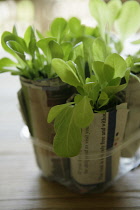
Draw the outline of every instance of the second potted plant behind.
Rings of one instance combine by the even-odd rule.
[[[130,109],[127,122],[125,134],[124,143],[127,145],[122,152],[122,157],[133,157],[138,150],[140,145],[139,130],[139,102],[138,97],[139,99],[140,86],[138,77],[139,69],[140,55],[139,50],[136,54],[132,51],[135,51],[131,44],[132,50],[130,57],[125,47],[126,43],[130,45],[131,40],[127,39],[132,37],[135,33],[139,31],[140,27],[140,21],[139,23],[140,15],[140,6],[139,2],[131,0],[132,1],[126,1],[123,3],[119,0],[108,1],[108,4],[100,0],[90,0],[90,10],[91,14],[96,20],[98,22],[99,30],[103,39],[106,40],[109,45],[113,47],[116,52],[121,53],[125,57],[127,57],[126,61],[128,66],[131,70],[132,74],[133,73],[138,76],[133,76],[130,80],[128,86],[125,91],[126,97],[126,101],[128,104],[128,109]],[[137,40],[132,43],[135,44],[140,44],[140,40]],[[113,30],[111,29],[113,25]]]
[[[52,125],[46,123],[46,119],[49,111],[52,106],[60,104],[65,102],[73,93],[75,91],[74,88],[69,85],[62,82],[58,77],[53,70],[51,65],[51,61],[53,57],[59,58],[68,57],[73,47],[71,43],[63,43],[63,48],[56,42],[56,38],[51,37],[49,38],[39,39],[37,33],[40,37],[40,33],[35,31],[32,27],[28,27],[24,35],[24,38],[18,36],[15,26],[12,33],[8,32],[4,32],[2,36],[2,45],[4,49],[14,57],[18,61],[16,62],[8,58],[1,58],[0,63],[1,72],[6,72],[10,71],[14,75],[19,75],[22,87],[18,94],[19,101],[22,114],[26,124],[28,126],[31,136],[38,139],[38,143],[44,142],[52,143],[53,138],[55,134],[54,129]],[[34,145],[34,149],[36,154],[37,162],[40,168],[41,168],[45,175],[50,177],[54,173],[50,171],[50,165],[52,164],[52,169],[53,171],[56,164],[52,162],[52,159],[49,155],[50,153],[43,149]],[[53,154],[54,159],[58,159],[58,163],[61,158],[57,158]],[[64,47],[68,49],[65,52]],[[60,177],[62,172],[60,171]]]

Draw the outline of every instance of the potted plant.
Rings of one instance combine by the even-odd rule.
[[[108,4],[112,9],[110,14],[106,4],[99,0],[92,0],[90,3],[90,9],[99,8],[94,14],[98,18],[98,12],[104,11],[110,19],[108,32],[102,28],[106,25],[107,18],[98,20],[98,26],[94,28],[87,27],[81,24],[80,20],[74,17],[67,21],[63,18],[57,18],[52,23],[46,37],[39,32],[31,27],[27,28],[23,38],[18,36],[15,26],[12,33],[8,32],[4,32],[2,36],[2,47],[9,53],[16,58],[17,62],[8,58],[2,58],[0,61],[0,73],[9,71],[14,75],[19,75],[22,87],[18,94],[22,114],[31,134],[38,164],[47,179],[57,181],[76,190],[81,193],[85,192],[102,190],[116,178],[119,170],[120,156],[121,150],[117,148],[122,144],[128,110],[124,94],[124,90],[128,85],[131,72],[129,59],[124,60],[119,54],[122,49],[122,42],[114,39],[110,33],[110,29],[120,13],[120,8],[115,15],[112,11],[119,1],[112,1]],[[114,45],[116,49],[114,54]]]
[[[86,77],[82,75],[81,67],[76,63],[69,61],[66,62],[61,59],[52,59],[52,65],[54,70],[64,82],[75,87],[77,89],[77,93],[71,101],[62,105],[54,106],[50,111],[48,117],[48,122],[52,122],[54,119],[54,125],[56,134],[54,138],[53,147],[56,154],[63,157],[70,157],[70,170],[72,179],[76,182],[76,186],[83,192],[87,191],[90,189],[103,188],[104,184],[112,180],[117,175],[120,155],[120,151],[112,155],[106,156],[107,152],[113,150],[116,146],[121,144],[123,137],[128,110],[123,97],[118,94],[128,85],[130,72],[127,68],[125,60],[119,55],[115,53],[108,55],[106,46],[103,40],[96,38],[93,45],[94,46],[93,59],[91,61],[93,71],[89,77]],[[99,54],[98,47],[99,43],[104,49],[95,60],[96,52],[96,48]],[[110,171],[107,178],[106,173]],[[111,159],[109,166],[107,163]],[[95,167],[91,166],[95,165]]]

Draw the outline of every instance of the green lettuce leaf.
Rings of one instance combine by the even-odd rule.
[[[75,74],[75,70],[72,69],[70,65],[61,59],[58,59],[56,58],[52,60],[52,66],[57,75],[62,79],[62,81],[67,83],[75,87],[80,86],[81,84],[79,79],[76,73]]]
[[[75,123],[74,116],[74,107],[72,107],[68,106],[58,115],[55,121],[55,125],[56,135],[54,139],[53,147],[55,152],[58,156],[65,157],[70,157],[78,155],[80,151],[81,147],[81,143],[82,139],[81,130]]]
[[[93,111],[90,103],[90,99],[86,96],[85,95],[79,103],[75,105],[74,112],[75,113],[74,116],[75,123],[78,127],[83,128],[87,127],[93,120]]]

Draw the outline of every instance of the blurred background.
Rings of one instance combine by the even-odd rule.
[[[1,0],[0,3],[0,33],[5,30],[11,30],[14,24],[16,25],[20,33],[25,30],[25,28],[29,25],[33,25],[42,32],[45,32],[48,28],[51,21],[56,17],[63,17],[67,19],[72,16],[75,16],[80,18],[84,24],[92,25],[95,23],[89,13],[88,4],[88,0],[77,0],[73,1],[69,0]]]
[[[29,25],[33,25],[34,27],[40,31],[45,35],[45,33],[48,29],[50,24],[54,18],[59,17],[63,17],[67,19],[68,19],[73,16],[75,16],[79,18],[83,24],[85,24],[89,26],[95,26],[96,22],[90,14],[89,9],[89,0],[73,0],[75,1],[69,0],[0,0],[0,37],[4,30],[12,31],[13,26],[16,25],[17,30],[19,35],[22,36],[25,31],[25,30]],[[0,47],[0,58],[3,56],[1,46]],[[122,0],[123,3],[127,0]],[[104,0],[108,2],[110,0]],[[140,2],[140,0],[136,1]]]

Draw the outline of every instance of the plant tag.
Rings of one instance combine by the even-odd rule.
[[[100,158],[100,153],[104,153],[106,151],[107,143],[106,138],[107,140],[108,120],[108,114],[94,114],[94,119],[91,125],[82,131],[83,138],[83,142],[81,151],[79,155],[73,158],[71,158],[71,174],[72,176],[78,183],[87,185],[89,184],[93,184],[100,183],[105,181],[105,159],[101,157]],[[92,159],[92,154],[95,154],[93,153],[99,154],[99,159]]]

